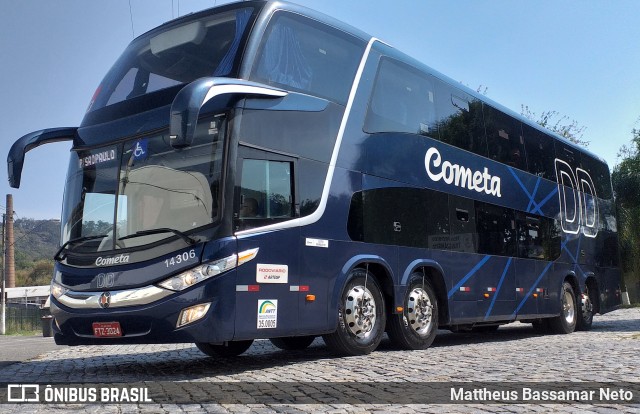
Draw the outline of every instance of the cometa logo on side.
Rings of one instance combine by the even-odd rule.
[[[442,161],[442,156],[436,148],[432,147],[426,152],[425,159],[425,167],[429,178],[435,182],[442,180],[447,184],[465,188],[481,193],[481,192],[501,198],[501,180],[499,176],[492,176],[489,172],[488,168],[484,167],[483,171],[475,171],[462,165],[454,164],[447,160]]]

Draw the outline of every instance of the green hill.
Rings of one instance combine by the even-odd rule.
[[[59,246],[60,234],[60,220],[37,220],[36,219],[15,219],[14,226],[15,252],[16,286],[21,286],[44,285],[49,283],[53,272],[53,257]]]

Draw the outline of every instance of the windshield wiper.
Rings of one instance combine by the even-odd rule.
[[[105,234],[103,235],[85,236],[69,240],[63,244],[55,254],[54,256],[54,260],[58,261],[62,260],[66,256],[62,256],[60,255],[65,249],[65,248],[71,244],[77,243],[90,240],[99,239],[109,236]]]
[[[169,228],[155,228],[157,229],[142,230],[132,234],[121,237],[117,240],[123,240],[137,237],[141,236],[157,234],[162,233],[168,233],[166,232],[172,233],[178,236],[190,245],[194,244],[198,241],[188,236],[184,233],[178,230],[173,229]]]

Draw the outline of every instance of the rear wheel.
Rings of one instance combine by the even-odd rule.
[[[575,294],[571,284],[564,282],[561,295],[561,313],[560,315],[549,320],[549,328],[553,333],[564,334],[572,333],[576,327],[578,316],[578,312]]]
[[[594,307],[591,294],[587,284],[585,287],[585,291],[581,294],[580,307],[580,311],[578,314],[577,321],[576,330],[587,331],[591,329],[593,320],[594,311]]]
[[[388,330],[388,334],[392,342],[397,346],[403,349],[425,349],[431,345],[437,333],[438,321],[438,308],[435,292],[429,280],[425,279],[423,274],[419,273],[414,273],[408,285],[404,301],[402,314],[394,315],[390,315],[389,320],[390,325]]]
[[[351,356],[368,354],[377,348],[383,336],[385,327],[385,318],[384,299],[376,281],[371,274],[363,269],[353,269],[348,282],[345,286],[339,300],[338,315],[338,326],[335,332],[323,335],[323,339],[332,352],[339,355]]]
[[[284,337],[278,338],[271,338],[270,341],[273,345],[280,349],[285,350],[301,350],[305,349],[315,340],[315,336],[311,335],[311,336]]]
[[[252,344],[254,340],[243,340],[241,341],[230,341],[220,345],[216,345],[208,343],[195,343],[196,346],[200,351],[209,356],[216,357],[232,357],[237,356],[245,352]]]

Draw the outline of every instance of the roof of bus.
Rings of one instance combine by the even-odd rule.
[[[261,15],[267,17],[277,10],[285,10],[300,14],[327,24],[361,39],[366,42],[370,41],[371,35],[346,23],[320,12],[290,2],[278,0],[255,0],[251,1],[240,1],[211,8],[195,13],[191,13],[168,22],[146,33],[141,36],[178,24],[182,22],[206,16],[216,12],[228,10],[239,7],[256,7],[261,9]],[[389,46],[396,50],[404,57],[406,62],[433,75],[438,78],[462,90],[473,97],[488,104],[510,116],[550,136],[582,153],[586,153],[593,158],[607,164],[603,158],[576,144],[556,133],[543,127],[537,123],[479,93],[423,63],[407,55],[393,46]]]

